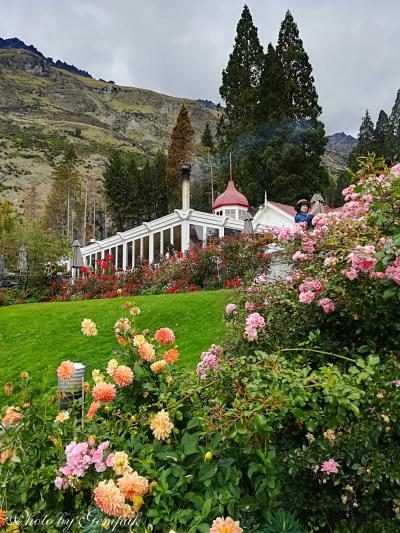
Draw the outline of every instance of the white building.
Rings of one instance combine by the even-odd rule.
[[[84,264],[95,268],[96,261],[110,254],[114,257],[116,268],[125,270],[134,267],[141,260],[157,262],[166,255],[171,244],[176,252],[186,251],[192,244],[207,242],[207,238],[238,234],[243,231],[245,214],[247,213],[249,205],[246,197],[237,191],[233,181],[229,181],[226,191],[218,196],[213,206],[213,214],[194,210],[190,208],[190,167],[182,167],[182,209],[176,209],[173,213],[149,222],[145,222],[139,226],[117,234],[100,241],[95,241],[81,248]]]

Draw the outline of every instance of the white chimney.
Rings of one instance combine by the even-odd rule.
[[[181,168],[182,193],[182,209],[186,211],[190,209],[190,182],[191,164],[184,164]]]

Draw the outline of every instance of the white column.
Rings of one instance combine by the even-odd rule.
[[[182,240],[181,244],[182,248],[182,252],[186,251],[189,247],[190,242],[189,221],[185,220],[181,222],[181,240]]]
[[[164,232],[163,228],[160,232],[160,259],[163,258],[164,242]]]
[[[140,240],[140,257],[142,260],[143,256],[143,237],[141,237]]]
[[[150,263],[154,262],[154,238],[153,233],[150,233],[149,236],[149,263]]]
[[[122,267],[124,271],[127,269],[127,241],[123,242],[123,256]]]

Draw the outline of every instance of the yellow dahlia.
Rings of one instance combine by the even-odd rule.
[[[57,369],[57,374],[60,379],[66,381],[71,379],[75,371],[75,369],[74,365],[71,361],[67,360],[62,362]]]
[[[151,421],[150,428],[152,429],[154,437],[159,440],[165,440],[170,434],[174,426],[170,420],[168,412],[163,409],[155,415]]]
[[[29,376],[28,372],[24,371],[23,370],[20,374],[20,377],[23,379],[27,379]]]
[[[146,342],[145,336],[138,334],[140,335],[135,335],[133,339],[133,343],[135,347],[138,347]]]
[[[133,501],[134,496],[142,496],[146,494],[149,489],[149,485],[147,479],[141,476],[140,477],[136,471],[132,473],[125,474],[122,478],[118,479],[117,483],[119,487],[125,498]]]
[[[112,376],[114,371],[116,370],[119,365],[118,361],[116,359],[112,359],[108,362],[107,367],[107,373],[111,376]]]
[[[64,410],[65,411],[60,411],[57,415],[55,419],[56,422],[58,422],[62,423],[66,421],[70,418],[70,416],[69,412]]]
[[[132,371],[129,367],[124,365],[119,365],[115,370],[112,375],[113,378],[117,385],[121,387],[127,386],[131,384],[134,378],[134,375]]]
[[[132,470],[130,466],[129,465],[129,458],[126,452],[115,452],[112,459],[112,467],[114,471],[117,475],[124,475],[130,473]]]
[[[223,517],[219,517],[214,520],[210,529],[210,533],[242,533],[243,529],[239,525],[239,521],[233,521],[233,519],[229,517],[225,518]]]
[[[170,349],[164,353],[164,360],[165,360],[167,364],[171,364],[175,363],[178,359],[179,358],[179,354],[178,350],[174,349]]]
[[[145,342],[138,347],[138,352],[140,357],[145,360],[149,362],[153,361],[155,358],[155,350],[153,345],[147,342]]]
[[[99,369],[94,369],[92,372],[92,377],[94,381],[96,384],[105,382],[104,381],[104,377],[102,373]]]
[[[136,316],[142,313],[141,312],[141,311],[139,307],[132,307],[130,311],[130,313],[132,316]]]
[[[82,333],[86,336],[96,336],[97,334],[97,328],[95,323],[90,319],[84,319],[81,324],[81,329]]]
[[[154,373],[159,374],[163,372],[167,364],[168,363],[164,360],[160,360],[155,362],[150,365],[150,370]]]
[[[92,395],[95,400],[102,403],[106,403],[112,401],[116,396],[116,390],[114,384],[106,383],[97,383],[92,391]]]

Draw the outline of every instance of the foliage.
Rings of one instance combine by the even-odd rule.
[[[131,270],[115,273],[114,261],[112,256],[108,256],[103,260],[98,261],[94,270],[82,266],[83,276],[71,284],[66,279],[59,287],[55,287],[59,300],[102,298],[113,297],[125,295],[165,293],[170,294],[182,292],[191,292],[204,289],[208,290],[226,287],[233,278],[243,278],[251,273],[255,275],[262,272],[267,268],[269,259],[264,253],[266,244],[271,240],[271,236],[267,234],[261,238],[244,235],[211,240],[206,246],[194,245],[183,253],[178,253],[155,264],[144,262]]]
[[[170,207],[176,207],[179,203],[179,197],[181,170],[182,165],[189,162],[193,154],[194,146],[195,132],[192,126],[188,111],[184,103],[182,105],[178,115],[176,123],[172,131],[168,154],[166,170],[166,182],[170,190]]]
[[[325,149],[326,141],[323,123],[317,119],[321,112],[312,74],[312,69],[300,38],[298,28],[289,11],[281,25],[276,49],[270,43],[267,52],[262,59],[260,65],[254,60],[254,65],[242,52],[240,57],[253,74],[251,90],[254,96],[253,111],[241,101],[251,100],[241,82],[242,71],[247,72],[245,68],[235,65],[232,76],[236,75],[239,80],[232,88],[232,104],[241,118],[235,122],[230,119],[228,100],[226,115],[221,118],[217,131],[219,142],[221,174],[226,175],[229,151],[233,153],[235,180],[252,205],[257,205],[266,190],[270,199],[293,204],[300,197],[309,197],[318,190],[324,193],[328,183],[328,174],[320,161]],[[248,38],[246,47],[257,49],[256,45]],[[227,68],[231,67],[232,56]]]
[[[166,159],[162,152],[158,152],[152,161],[146,161],[144,168],[138,168],[135,156],[114,149],[110,154],[105,167],[103,177],[104,191],[116,231],[123,231],[131,227],[140,225],[143,221],[161,217],[167,213],[167,192],[165,183]]]

